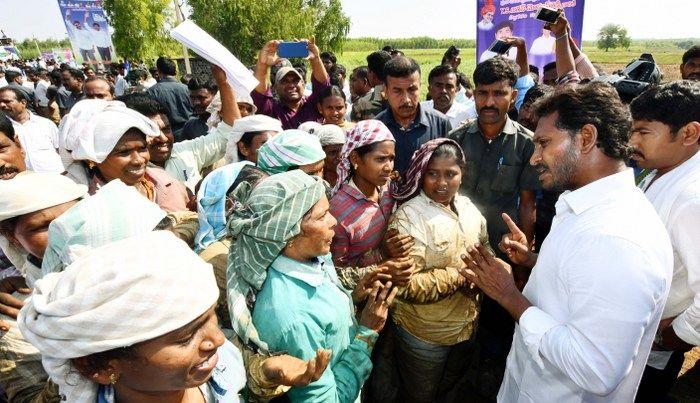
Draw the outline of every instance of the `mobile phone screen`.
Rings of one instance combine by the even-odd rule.
[[[309,54],[306,41],[302,41],[300,42],[283,42],[278,45],[277,53],[279,57],[288,58],[306,58]]]
[[[536,17],[536,19],[544,21],[551,24],[555,23],[559,15],[559,11],[545,7],[542,7],[539,11]]]
[[[498,54],[504,54],[508,52],[508,51],[512,46],[509,44],[501,40],[495,40],[491,45],[488,50]]]

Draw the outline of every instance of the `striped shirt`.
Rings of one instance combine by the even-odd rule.
[[[367,198],[354,184],[351,179],[350,183],[344,183],[330,201],[330,212],[337,219],[338,223],[335,228],[335,234],[331,248],[334,262],[338,267],[355,266],[366,266],[378,263],[382,260],[379,248],[388,224],[388,220],[394,207],[395,203],[388,190],[388,186],[383,189],[382,194],[378,203]]]

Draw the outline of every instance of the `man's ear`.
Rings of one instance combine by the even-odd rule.
[[[581,153],[583,154],[588,153],[593,150],[596,146],[597,142],[597,128],[592,124],[586,124],[581,128],[580,132],[581,139]]]
[[[700,122],[692,121],[681,128],[676,136],[679,136],[684,146],[691,146],[700,143]]]

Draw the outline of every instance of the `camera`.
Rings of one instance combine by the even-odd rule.
[[[593,80],[609,83],[616,89],[623,102],[628,103],[633,99],[640,94],[650,85],[656,85],[661,82],[662,74],[652,55],[644,53],[636,60],[629,63],[625,68],[610,75],[601,76]]]

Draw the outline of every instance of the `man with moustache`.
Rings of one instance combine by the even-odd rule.
[[[629,144],[634,148],[632,157],[639,167],[652,170],[639,185],[660,216],[670,236],[674,255],[674,268],[670,291],[642,379],[636,402],[657,402],[665,400],[676,379],[684,361],[684,353],[693,347],[700,345],[700,255],[698,248],[700,241],[700,82],[686,80],[669,83],[646,91],[631,102],[630,109],[634,120]]]
[[[382,121],[392,133],[396,142],[395,147],[396,157],[394,167],[402,175],[408,168],[413,153],[422,145],[428,141],[446,136],[452,128],[448,118],[441,113],[421,107],[419,100],[420,93],[421,77],[420,67],[415,60],[404,56],[398,56],[388,61],[384,66],[384,75],[385,91],[389,107],[377,115],[375,119]]]
[[[695,45],[685,52],[682,57],[682,63],[680,67],[681,75],[683,79],[693,80],[700,81],[700,45]]]
[[[495,57],[479,64],[474,73],[475,90],[474,95],[478,117],[475,121],[457,129],[448,136],[460,144],[464,152],[467,164],[460,191],[475,203],[486,219],[490,245],[497,245],[503,235],[508,233],[508,228],[499,216],[503,212],[509,213],[524,228],[529,240],[533,240],[536,212],[535,191],[540,188],[535,169],[528,163],[533,152],[532,132],[509,118],[508,112],[515,103],[518,96],[516,85],[518,74],[514,63],[501,57]],[[481,346],[479,393],[493,398],[500,382],[512,336],[514,323],[506,311],[490,298],[485,298],[482,304],[482,313],[479,319],[480,330],[478,335]],[[517,272],[521,283],[525,281],[527,271]],[[503,259],[507,256],[499,254]]]
[[[624,164],[630,153],[629,145],[630,114],[612,86],[594,81],[590,84],[563,87],[537,104],[536,113],[540,116],[534,138],[536,147],[529,163],[537,167],[543,188],[565,190],[557,203],[553,227],[539,255],[531,252],[529,241],[507,214],[502,215],[510,230],[498,247],[514,262],[534,268],[522,293],[515,286],[508,264],[480,245],[469,248],[462,274],[507,310],[517,322],[503,382],[498,395],[498,402],[629,402],[634,399],[669,291],[673,267],[673,251],[666,231],[654,208],[635,185],[633,171]]]
[[[453,128],[457,128],[466,121],[477,117],[473,99],[468,103],[455,102],[459,87],[457,79],[457,70],[451,66],[443,64],[432,69],[428,78],[428,92],[430,96],[430,100],[421,102],[421,107],[427,110],[436,110],[444,114],[448,117]]]

